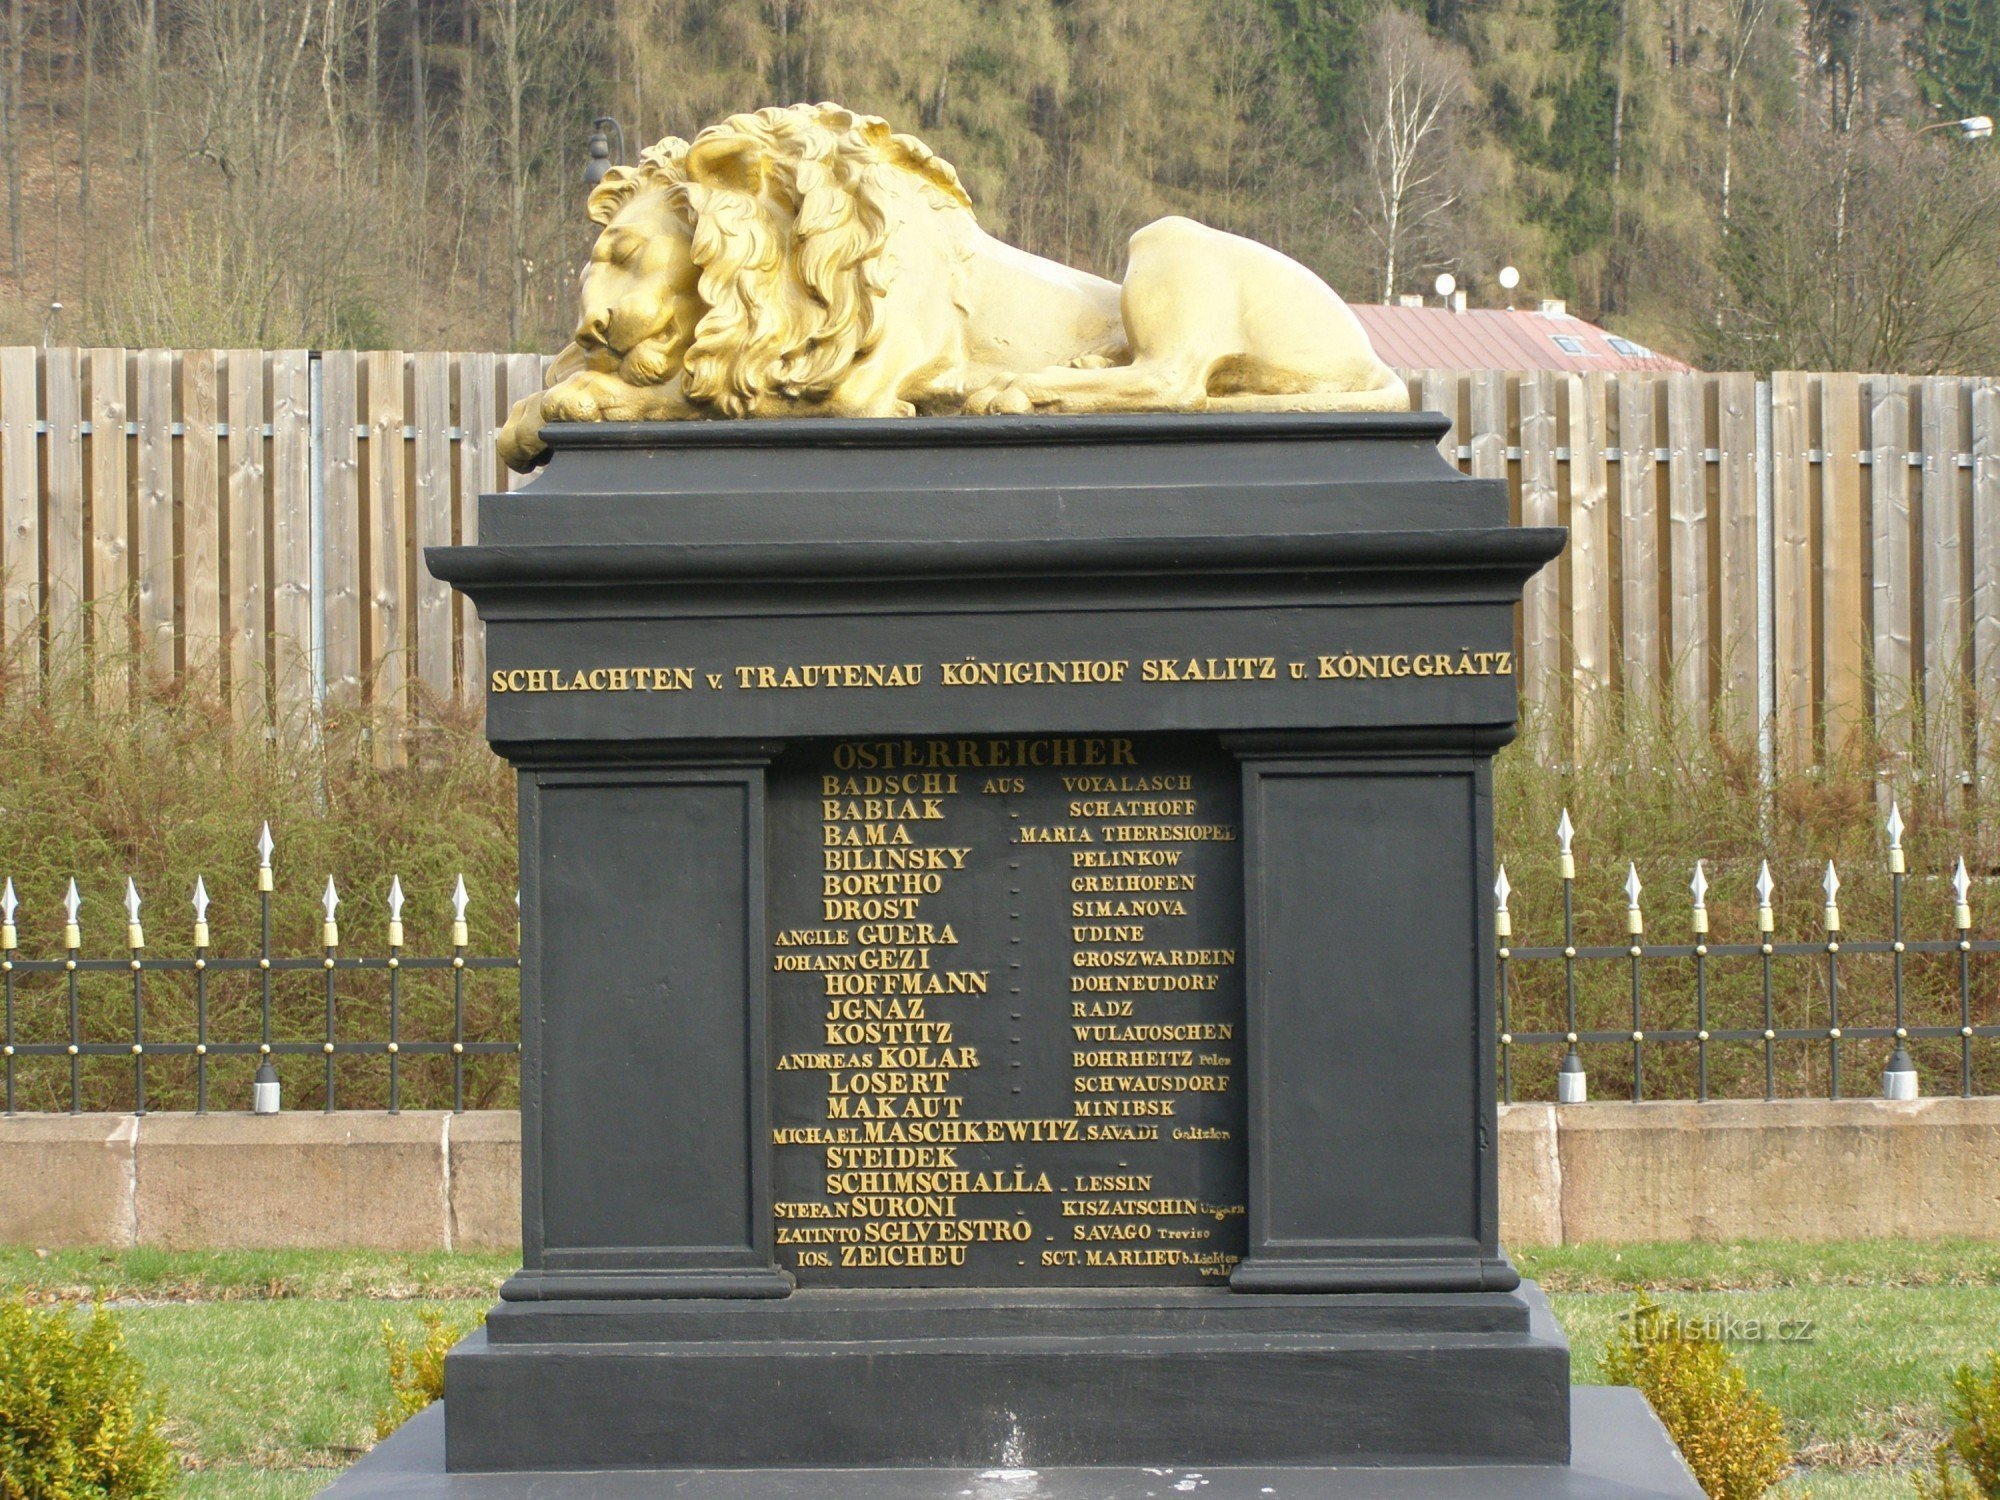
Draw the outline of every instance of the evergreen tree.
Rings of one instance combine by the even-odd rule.
[[[1991,0],[1926,0],[1919,30],[1913,46],[1919,86],[1926,103],[1947,119],[2000,112],[2000,7]]]
[[[1273,9],[1279,23],[1289,61],[1302,80],[1324,123],[1338,133],[1348,123],[1353,105],[1352,81],[1362,48],[1363,33],[1371,17],[1382,8],[1383,0],[1273,0]]]

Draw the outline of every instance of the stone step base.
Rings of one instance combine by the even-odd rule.
[[[1494,1465],[1402,1467],[1287,1467],[988,1469],[706,1469],[450,1474],[444,1471],[444,1410],[437,1405],[419,1414],[322,1493],[322,1500],[1176,1500],[1183,1495],[1195,1500],[1700,1500],[1703,1494],[1639,1392],[1626,1388],[1578,1387],[1572,1390],[1572,1457],[1569,1465]]]

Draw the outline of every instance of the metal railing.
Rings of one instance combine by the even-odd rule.
[[[1501,1097],[1515,1101],[1517,1060],[1524,1049],[1561,1049],[1554,1090],[1558,1103],[1583,1103],[1588,1095],[1583,1048],[1608,1049],[1618,1075],[1629,1069],[1629,1098],[1646,1100],[1648,1049],[1680,1044],[1693,1049],[1692,1087],[1669,1096],[1709,1101],[1717,1050],[1747,1048],[1762,1065],[1764,1099],[1778,1099],[1780,1051],[1800,1044],[1823,1048],[1825,1096],[1843,1097],[1843,1051],[1859,1044],[1889,1045],[1880,1091],[1890,1099],[1918,1098],[1922,1080],[1911,1046],[1928,1043],[1934,1073],[1943,1054],[1955,1054],[1955,1093],[1968,1098],[1979,1092],[1974,1046],[2000,1038],[2000,995],[1974,993],[1975,959],[2000,953],[2000,941],[1972,936],[1971,879],[1962,856],[1948,878],[1953,936],[1912,938],[1905,921],[1907,869],[1900,812],[1893,804],[1887,824],[1890,919],[1887,936],[1857,940],[1847,935],[1839,907],[1840,876],[1829,861],[1820,880],[1821,900],[1815,940],[1779,941],[1770,862],[1763,861],[1755,883],[1755,941],[1712,941],[1705,861],[1693,866],[1685,942],[1647,942],[1637,864],[1628,866],[1623,944],[1579,944],[1573,826],[1565,809],[1556,831],[1562,898],[1560,945],[1517,946],[1510,903],[1515,891],[1502,864],[1495,882]],[[1623,994],[1618,1028],[1581,1022],[1580,990],[1595,990],[1594,1018],[1601,1022],[1609,1007],[1603,977],[1616,973]],[[1875,1022],[1856,1026],[1851,965],[1870,959],[1886,961],[1887,975],[1874,974],[1858,1008]],[[1533,985],[1536,1017],[1561,1016],[1561,1029],[1520,1029],[1525,989]],[[1726,976],[1737,1001],[1719,1023],[1714,989]],[[1662,996],[1657,974],[1671,963],[1679,980]],[[1923,995],[1913,997],[1913,973],[1923,964]],[[1679,1024],[1648,1024],[1670,1008]],[[1779,1013],[1779,977],[1784,976],[1788,1004]],[[1926,1020],[1912,1014],[1920,997]],[[1798,1010],[1813,1012],[1801,1025]]]
[[[387,1069],[387,1104],[392,1113],[402,1107],[405,1060],[429,1057],[449,1058],[451,1108],[465,1110],[467,1059],[484,1055],[517,1056],[520,1043],[467,1034],[467,977],[481,970],[518,970],[517,956],[477,956],[470,952],[466,888],[461,876],[452,895],[450,953],[428,957],[405,950],[401,880],[393,879],[387,894],[386,951],[378,956],[344,952],[336,913],[341,899],[330,875],[322,898],[321,951],[309,956],[280,954],[273,945],[273,845],[267,823],[258,838],[258,942],[254,953],[228,954],[211,948],[207,890],[199,877],[194,885],[191,951],[184,957],[159,957],[147,944],[136,885],[127,880],[125,954],[116,958],[84,958],[77,886],[72,878],[64,900],[62,958],[25,958],[18,947],[17,900],[11,877],[0,892],[0,1078],[6,1114],[16,1114],[18,1075],[23,1064],[38,1059],[66,1059],[69,1113],[83,1112],[85,1060],[119,1058],[130,1061],[130,1106],[137,1115],[149,1112],[148,1068],[164,1058],[191,1059],[195,1112],[209,1111],[211,1066],[219,1059],[255,1057],[259,1064],[251,1095],[257,1113],[274,1113],[279,1107],[276,1058],[318,1056],[324,1063],[322,1109],[330,1114],[340,1107],[338,1058],[379,1058]],[[405,984],[426,972],[450,975],[450,1021],[447,1035],[409,1035],[405,1018]],[[129,977],[129,1025],[110,1041],[85,1023],[83,986],[91,975]],[[216,981],[241,975],[251,983],[256,1040],[215,1036],[211,1024],[211,993]],[[386,1035],[362,1036],[343,1026],[343,1001],[359,974],[381,975],[386,989]],[[35,976],[55,976],[61,1012],[52,1038],[25,1040],[18,1015],[23,983]],[[298,1006],[279,1006],[275,989],[284,975],[318,974],[319,1014],[311,1036],[298,1036]],[[177,1037],[157,1038],[148,1016],[163,976],[183,976],[192,1013],[175,1015]]]
[[[1973,936],[1972,881],[1962,858],[1943,883],[1951,915],[1950,936],[1912,936],[1900,813],[1892,807],[1889,822],[1887,934],[1858,940],[1844,929],[1836,868],[1825,865],[1812,938],[1781,941],[1769,862],[1759,870],[1744,941],[1718,941],[1711,931],[1707,864],[1695,861],[1683,941],[1648,941],[1637,865],[1628,866],[1623,943],[1580,944],[1574,829],[1566,810],[1557,828],[1561,943],[1518,945],[1514,888],[1503,864],[1495,881],[1500,1092],[1513,1103],[1525,1073],[1533,1095],[1579,1104],[1588,1096],[1587,1053],[1613,1092],[1641,1101],[1652,1098],[1801,1094],[1840,1098],[1860,1047],[1886,1052],[1880,1091],[1889,1098],[1916,1098],[1925,1079],[1967,1098],[1981,1092],[1980,1047],[2000,1039],[2000,940]],[[169,1107],[209,1110],[216,1062],[255,1058],[251,1102],[263,1113],[279,1109],[277,1060],[289,1059],[295,1081],[318,1073],[320,1110],[404,1105],[406,1064],[426,1061],[419,1103],[466,1109],[469,1062],[493,1058],[510,1084],[519,1047],[511,1003],[489,1005],[474,1026],[468,1018],[468,979],[485,971],[519,971],[518,956],[472,953],[463,878],[454,887],[449,951],[422,955],[406,948],[400,879],[386,891],[386,947],[376,954],[347,952],[336,917],[341,900],[331,876],[322,895],[318,952],[274,939],[272,845],[267,825],[258,841],[256,935],[227,952],[210,943],[207,889],[195,881],[191,943],[184,956],[163,957],[146,942],[138,890],[127,880],[124,953],[85,958],[75,880],[64,898],[61,957],[27,957],[20,951],[12,879],[0,896],[0,1106],[18,1112],[23,1068],[38,1068],[37,1109],[148,1109],[156,1094],[148,1070],[172,1061]],[[410,985],[427,984],[422,1018],[411,1026]],[[342,1104],[343,1058],[350,1097],[364,1078],[369,1103]],[[231,1002],[216,1015],[217,986],[229,986]],[[121,1059],[130,1071],[108,1082],[104,1070]]]

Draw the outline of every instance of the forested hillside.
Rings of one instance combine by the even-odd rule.
[[[1506,301],[1493,276],[1509,262],[1524,273],[1519,299],[1556,296],[1617,330],[1718,367],[2000,371],[2000,142],[1964,140],[1946,121],[2000,110],[2000,5],[1993,0],[3,0],[7,238],[0,246],[0,337],[7,341],[555,348],[567,323],[570,277],[587,243],[581,176],[593,116],[619,118],[627,149],[759,104],[832,97],[920,134],[961,169],[988,226],[1030,248],[1117,275],[1128,233],[1163,212],[1182,212],[1281,245],[1359,301],[1425,289],[1448,269],[1482,306]]]

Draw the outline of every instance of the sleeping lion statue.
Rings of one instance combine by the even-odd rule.
[[[548,422],[822,415],[864,417],[1000,412],[1407,410],[1404,383],[1375,356],[1355,315],[1320,278],[1276,249],[1178,217],[1162,218],[1133,234],[1122,285],[1016,249],[982,231],[956,171],[918,140],[832,103],[735,114],[687,142],[670,136],[644,151],[637,166],[612,168],[588,198],[588,215],[601,228],[581,278],[580,313],[572,341],[550,367],[545,389],[515,404],[499,439],[504,461],[523,471],[547,458],[539,430]]]

